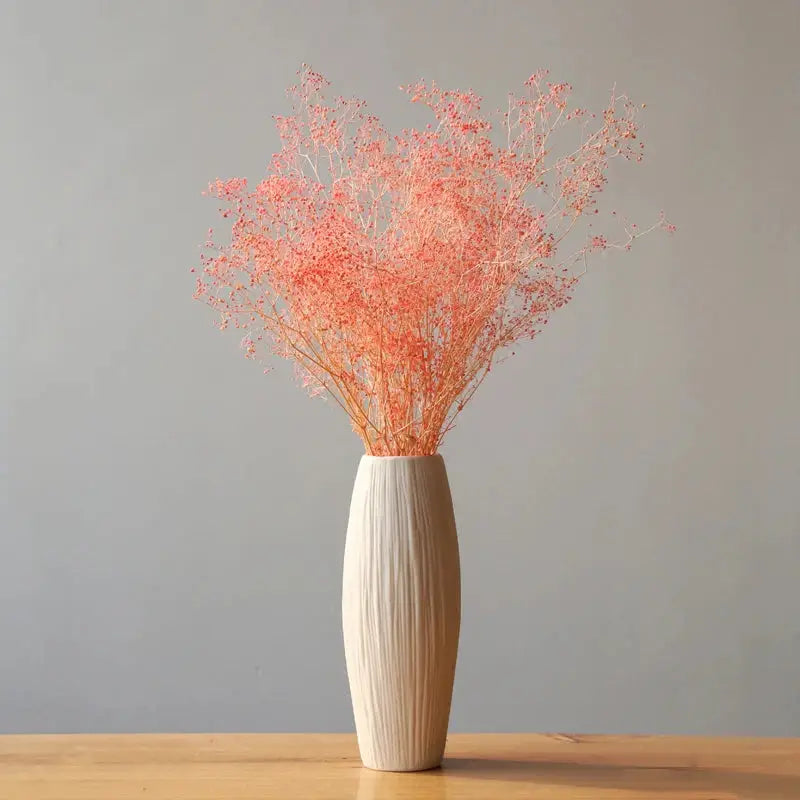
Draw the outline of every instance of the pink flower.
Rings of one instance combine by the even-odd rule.
[[[427,106],[437,124],[390,135],[360,100],[325,100],[326,79],[304,66],[298,85],[289,90],[295,114],[274,117],[283,146],[272,158],[267,175],[250,192],[244,179],[216,180],[208,190],[223,203],[222,216],[231,219],[230,242],[218,247],[210,234],[195,295],[219,311],[222,328],[230,324],[243,330],[242,349],[252,359],[264,348],[295,362],[301,383],[313,395],[323,394],[342,406],[370,454],[432,454],[497,359],[515,343],[538,335],[554,310],[569,302],[578,277],[573,268],[599,249],[624,248],[655,227],[675,230],[664,218],[644,231],[625,221],[621,237],[590,230],[612,158],[641,159],[634,105],[624,96],[613,94],[602,115],[569,106],[570,85],[545,81],[547,71],[535,72],[499,118],[498,145],[492,137],[492,122],[481,114],[481,98],[471,91],[451,91],[421,81],[403,88],[411,100]],[[552,154],[559,129],[580,124],[583,144],[558,158]]]

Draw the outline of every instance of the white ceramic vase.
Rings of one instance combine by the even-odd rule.
[[[342,607],[345,654],[360,754],[364,765],[376,770],[409,771],[429,769],[441,764],[446,740],[460,628],[460,570],[457,538],[450,489],[441,455],[412,457],[362,457],[355,480],[345,546]]]

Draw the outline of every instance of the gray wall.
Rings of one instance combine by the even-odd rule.
[[[452,720],[454,730],[548,730],[800,734],[800,424],[797,142],[799,138],[797,2],[379,2],[20,2],[3,2],[0,31],[3,287],[3,487],[0,550],[0,731],[351,730],[340,635],[339,591],[345,517],[360,445],[337,410],[303,396],[282,365],[269,377],[239,355],[237,337],[214,330],[211,311],[190,300],[198,244],[216,217],[215,204],[199,195],[210,177],[260,174],[276,143],[269,115],[284,112],[283,90],[303,60],[326,72],[341,92],[363,96],[393,125],[401,125],[407,108],[397,84],[421,76],[482,92],[491,108],[540,64],[576,85],[579,100],[601,102],[614,80],[647,105],[648,164],[626,170],[608,201],[646,218],[663,206],[680,229],[676,237],[654,236],[625,257],[601,259],[546,334],[491,377],[445,445],[463,549],[464,624]]]

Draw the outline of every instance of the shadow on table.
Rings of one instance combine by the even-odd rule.
[[[548,761],[539,762],[516,760],[468,758],[446,758],[440,772],[456,779],[464,778],[487,781],[519,781],[533,784],[571,786],[588,788],[651,792],[699,792],[724,793],[732,798],[744,797],[760,800],[800,800],[800,776],[780,775],[764,775],[726,770],[700,770],[684,767],[651,767],[616,765],[595,765]]]

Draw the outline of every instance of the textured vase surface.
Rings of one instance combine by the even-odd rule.
[[[352,497],[345,547],[342,602],[345,654],[360,754],[364,765],[377,770],[408,771],[428,769],[440,765],[446,741],[460,626],[460,570],[457,538],[450,489],[441,455],[410,457],[361,457]]]

